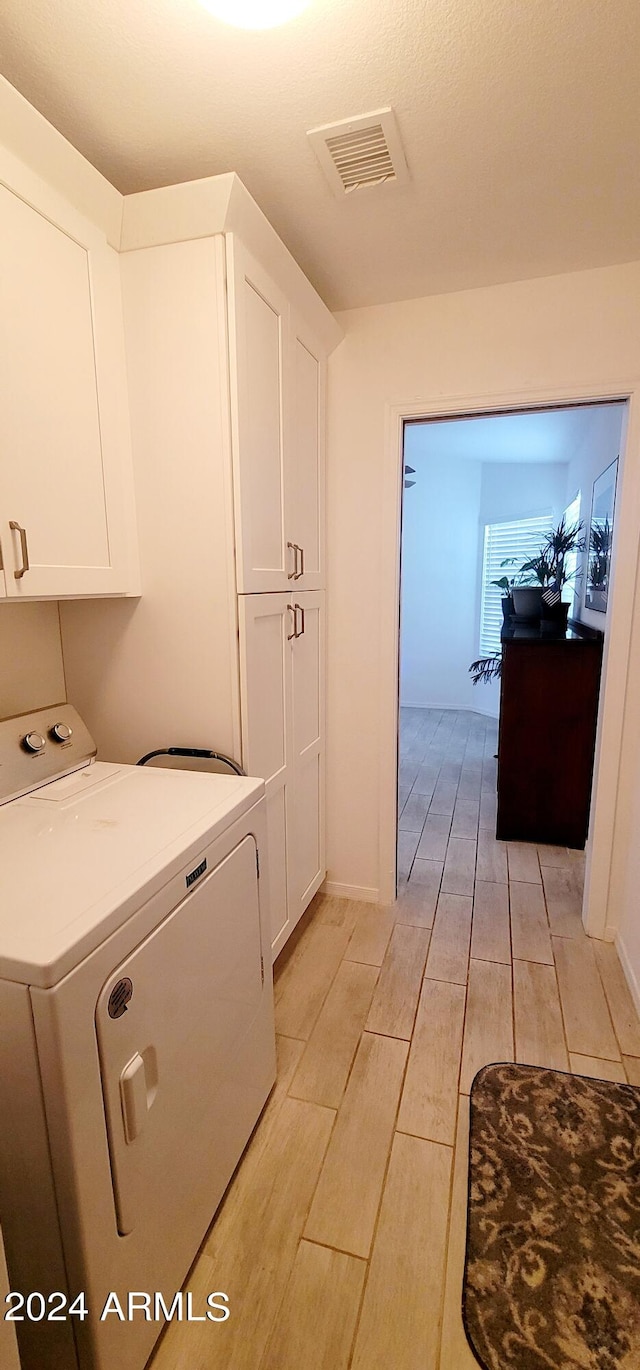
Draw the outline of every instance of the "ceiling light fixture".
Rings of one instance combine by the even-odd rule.
[[[217,18],[230,25],[246,29],[262,30],[278,26],[292,19],[304,11],[312,0],[201,0],[202,4]]]

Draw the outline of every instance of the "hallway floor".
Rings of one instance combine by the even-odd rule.
[[[201,1304],[211,1290],[229,1294],[231,1315],[227,1322],[170,1325],[152,1361],[154,1370],[465,1370],[478,1367],[465,1339],[460,1309],[465,1230],[469,1086],[477,1070],[488,1061],[513,1059],[640,1085],[640,1026],[613,946],[589,941],[580,921],[583,858],[577,852],[494,840],[496,724],[477,714],[403,709],[401,748],[400,883],[398,900],[391,909],[318,895],[276,968],[277,1084],[186,1286]]]

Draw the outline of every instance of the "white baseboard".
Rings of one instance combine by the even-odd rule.
[[[623,941],[618,934],[616,938],[615,943],[625,977],[637,1012],[640,1016],[640,985],[637,977],[633,969]]]
[[[403,700],[400,704],[400,708],[404,708],[464,712],[477,713],[495,720],[499,717],[499,713],[485,708],[440,703],[435,702],[426,704],[424,702],[416,703],[407,702]]]
[[[379,890],[374,888],[351,885],[330,881],[325,881],[321,888],[323,893],[337,897],[347,898],[369,903],[379,903]]]

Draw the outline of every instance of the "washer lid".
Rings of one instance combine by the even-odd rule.
[[[262,797],[265,784],[260,780],[226,775],[109,765],[98,762],[0,808],[0,864],[3,892],[0,914],[0,977],[46,987],[55,984],[166,883],[204,844],[212,841]]]

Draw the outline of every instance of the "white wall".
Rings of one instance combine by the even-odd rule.
[[[484,524],[523,518],[547,512],[556,520],[563,511],[567,477],[567,464],[547,462],[490,462],[437,456],[439,424],[429,424],[429,451],[422,450],[425,425],[408,425],[405,441],[405,459],[415,470],[415,485],[404,494],[402,535],[401,702],[406,706],[464,708],[499,716],[499,683],[472,685],[468,665],[480,655],[479,641],[484,533]],[[479,454],[484,448],[482,429],[489,421],[480,418],[472,423]],[[524,429],[528,416],[518,416]]]
[[[565,508],[581,491],[581,518],[584,523],[587,548],[581,558],[581,574],[576,583],[572,611],[574,616],[592,627],[605,630],[609,613],[610,595],[606,613],[600,613],[586,607],[584,602],[587,583],[588,547],[592,492],[594,482],[620,453],[622,433],[627,407],[614,405],[606,407],[597,407],[590,411],[590,421],[584,432],[579,448],[572,455],[569,465],[566,490]],[[614,516],[614,536],[618,526]],[[618,494],[620,486],[620,466],[618,476]]]
[[[472,708],[479,707],[468,672],[469,663],[477,656],[477,619],[478,519],[482,470],[480,462],[425,457],[422,461],[414,450],[416,431],[409,428],[404,452],[409,465],[416,465],[416,485],[405,492],[403,510],[401,648],[401,703],[410,706]]]
[[[399,480],[393,448],[394,422],[389,407],[425,405],[425,411],[457,412],[474,396],[477,409],[503,395],[547,401],[603,395],[608,385],[623,388],[640,374],[640,262],[626,265],[346,312],[339,316],[346,337],[330,361],[328,533],[329,538],[328,823],[329,879],[351,887],[389,890],[393,857],[381,808],[393,787],[388,710],[395,691],[393,636],[397,630],[395,489]],[[622,869],[628,855],[630,790],[628,776],[619,793],[614,875]],[[625,670],[612,670],[610,689],[618,719],[622,718],[626,681]],[[624,603],[631,605],[635,565],[626,566]],[[626,746],[628,729],[625,715],[625,763],[639,770],[640,758]],[[640,513],[629,501],[625,520],[631,533]],[[640,460],[637,437],[629,456],[634,473]],[[640,659],[631,691],[640,689]],[[607,781],[615,797],[615,776]],[[614,667],[621,658],[612,651]]]
[[[567,480],[567,464],[563,462],[531,462],[525,463],[483,462],[479,519],[481,524],[515,520],[549,512],[555,520],[563,513]],[[524,422],[527,416],[521,416]]]
[[[57,602],[9,603],[0,603],[0,719],[45,707],[66,700],[65,685]]]

